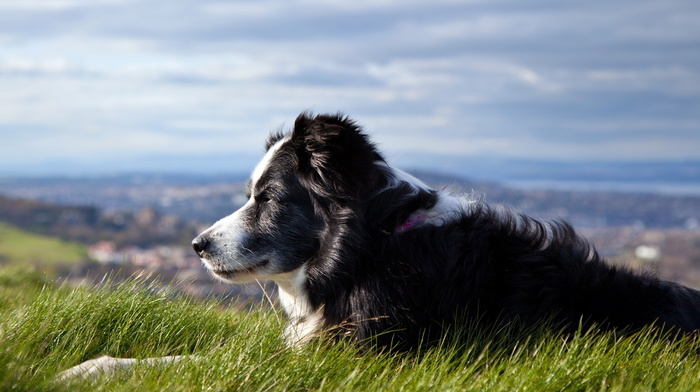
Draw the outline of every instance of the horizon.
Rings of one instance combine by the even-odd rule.
[[[421,178],[425,176],[436,176],[444,180],[469,183],[497,185],[512,189],[579,192],[650,193],[684,196],[700,196],[700,161],[626,162],[568,162],[564,164],[548,161],[483,161],[473,160],[469,162],[462,161],[466,166],[459,170],[449,163],[441,167],[398,167]],[[8,184],[70,182],[76,181],[80,183],[97,181],[117,184],[122,182],[145,181],[149,182],[174,181],[186,186],[202,183],[243,183],[249,176],[256,161],[249,166],[238,169],[223,170],[207,170],[203,167],[176,168],[144,170],[140,168],[132,170],[108,171],[97,169],[92,171],[74,172],[64,170],[14,173],[0,172],[0,189]]]

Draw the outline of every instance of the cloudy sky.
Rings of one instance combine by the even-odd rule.
[[[66,173],[171,170],[248,170],[260,155],[266,134],[290,123],[301,110],[346,112],[371,132],[392,161],[415,167],[429,166],[438,160],[481,157],[555,160],[661,160],[700,159],[700,3],[696,0],[599,0],[577,1],[543,0],[269,0],[247,1],[184,0],[0,0],[0,173]]]

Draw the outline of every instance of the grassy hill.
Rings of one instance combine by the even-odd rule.
[[[31,233],[7,224],[0,222],[0,261],[21,265],[29,266],[40,263],[45,266],[60,264],[70,264],[86,260],[87,258],[87,250],[85,246],[77,243],[64,241],[56,238]]]
[[[502,331],[474,334],[468,344],[460,346],[446,342],[443,346],[406,354],[383,354],[360,351],[351,345],[314,342],[299,349],[288,349],[279,338],[285,323],[284,317],[267,307],[248,312],[225,310],[215,301],[195,301],[135,280],[129,283],[113,284],[106,280],[100,288],[63,286],[41,281],[41,277],[18,269],[0,267],[0,289],[15,299],[4,303],[0,331],[0,390],[64,391],[85,390],[107,391],[160,390],[175,391],[354,390],[371,391],[376,390],[561,391],[631,391],[648,390],[681,391],[700,390],[700,343],[691,340],[671,341],[655,337],[652,330],[629,337],[598,333],[583,333],[566,338],[556,332],[544,330],[529,336],[509,336]],[[134,371],[125,371],[111,378],[104,377],[93,380],[78,380],[69,384],[54,383],[53,379],[58,372],[81,362],[104,354],[139,358],[195,353],[203,359],[158,366],[141,365]]]

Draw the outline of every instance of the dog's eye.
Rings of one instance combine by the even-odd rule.
[[[262,193],[260,194],[255,196],[254,198],[256,202],[261,203],[265,203],[270,201],[270,197],[266,193]]]

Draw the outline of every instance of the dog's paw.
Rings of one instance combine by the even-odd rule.
[[[95,378],[101,375],[109,375],[120,369],[127,368],[134,364],[136,360],[129,358],[116,358],[108,356],[103,356],[98,358],[86,361],[62,372],[58,374],[56,381],[67,381],[77,377],[86,378]]]

